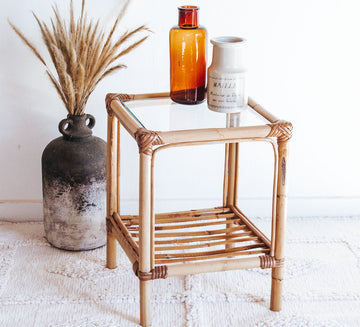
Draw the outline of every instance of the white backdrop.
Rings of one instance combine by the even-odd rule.
[[[177,5],[195,4],[200,6],[200,23],[207,28],[209,38],[222,35],[244,36],[248,41],[247,60],[249,71],[249,93],[254,99],[276,115],[293,123],[294,131],[291,148],[289,199],[289,215],[360,215],[360,162],[357,127],[360,116],[360,62],[359,21],[360,4],[359,0],[287,0],[197,1],[186,2],[162,0],[133,0],[122,25],[122,29],[134,27],[145,23],[153,32],[149,40],[123,60],[128,68],[104,80],[91,96],[86,111],[97,118],[94,135],[106,138],[106,117],[104,99],[107,92],[141,93],[165,91],[169,89],[168,31],[177,21]],[[7,22],[7,17],[16,25],[46,54],[32,11],[47,22],[51,14],[51,1],[32,0],[24,1],[0,0],[0,42],[1,46],[0,75],[0,219],[41,219],[41,154],[46,144],[59,135],[57,128],[58,122],[66,116],[66,111],[49,82],[42,66],[10,28]],[[248,170],[243,181],[246,190],[239,193],[242,201],[254,215],[264,214],[263,204],[270,194],[262,188],[263,173],[271,163],[260,153],[250,151],[243,155],[243,167]],[[163,185],[159,188],[158,199],[164,203],[177,199],[175,206],[194,198],[202,202],[215,199],[218,194],[217,184],[211,184],[210,178],[203,178],[195,190],[182,183],[171,192]],[[126,143],[123,149],[128,160],[123,168],[125,187],[125,205],[134,205],[136,197],[136,152]],[[87,11],[91,17],[102,17],[103,22],[112,22],[119,8],[119,0],[87,0]],[[188,180],[197,180],[203,163],[195,161],[187,164]],[[221,163],[220,159],[208,172],[216,175]],[[158,172],[159,182],[168,178],[165,169]],[[68,1],[57,1],[66,13]],[[211,47],[209,46],[208,64],[211,60]],[[82,1],[74,0],[77,8]],[[165,158],[164,162],[171,162],[171,158]]]

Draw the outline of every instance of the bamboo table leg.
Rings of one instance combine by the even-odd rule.
[[[140,281],[140,324],[141,326],[146,327],[151,326],[151,281]]]
[[[115,237],[108,232],[107,237],[107,246],[106,250],[107,262],[107,268],[111,269],[115,269],[117,267],[116,258],[116,251],[117,241]]]
[[[238,165],[239,143],[231,143],[225,145],[226,153],[225,163],[224,186],[224,206],[228,207],[236,205],[237,199],[238,170]],[[240,127],[240,113],[235,113],[233,114],[227,114],[227,127]],[[234,244],[226,244],[225,248],[229,249],[235,246]],[[227,223],[227,228],[234,227],[234,222]]]
[[[288,154],[288,141],[282,141],[278,139],[279,164],[278,171],[277,196],[276,215],[275,245],[275,259],[280,261],[280,262],[284,260],[285,232],[287,212],[287,179],[286,174]],[[282,267],[272,269],[272,277],[271,298],[270,309],[273,311],[281,311],[282,293],[283,267]]]
[[[140,185],[139,214],[140,218],[139,231],[139,250],[140,254],[139,261],[139,271],[145,273],[151,273],[151,156],[144,153],[140,153]],[[145,281],[140,279],[140,322],[141,326],[146,327],[151,325],[151,280]]]
[[[117,119],[114,115],[108,114],[108,125],[107,148],[107,158],[108,156],[107,165],[107,217],[112,216],[117,209],[117,178],[117,164],[118,158],[117,147],[118,141],[119,143],[117,132]],[[111,230],[112,229],[110,221],[107,221],[107,247],[106,251],[107,259],[107,268],[112,269],[116,268],[116,251],[117,241]]]

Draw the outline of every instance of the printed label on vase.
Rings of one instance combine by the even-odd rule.
[[[209,72],[208,81],[208,107],[212,110],[222,112],[230,112],[239,111],[243,109],[247,106],[246,83],[246,73],[241,73],[221,75],[214,74]]]

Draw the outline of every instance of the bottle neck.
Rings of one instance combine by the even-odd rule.
[[[179,10],[179,20],[178,24],[180,28],[189,29],[198,27],[198,13],[199,7],[195,6],[182,6],[178,8]]]
[[[213,49],[212,64],[216,66],[227,67],[239,67],[239,68],[244,66],[244,62],[243,47],[228,47],[214,46]]]

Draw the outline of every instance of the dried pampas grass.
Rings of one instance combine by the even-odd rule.
[[[147,35],[129,44],[129,41],[143,31],[149,31],[144,25],[124,33],[114,41],[114,35],[127,8],[130,0],[126,0],[110,32],[106,33],[100,27],[100,22],[89,20],[85,11],[85,0],[82,0],[81,16],[75,21],[73,1],[70,0],[70,18],[68,23],[61,17],[57,5],[53,6],[54,17],[50,20],[52,25],[48,25],[33,14],[40,28],[42,37],[56,71],[57,77],[52,73],[47,64],[36,48],[23,34],[20,30],[9,21],[10,26],[46,67],[46,72],[70,115],[83,115],[88,98],[100,81],[105,77],[127,66],[123,64],[116,63],[119,59],[130,52],[147,39]]]

